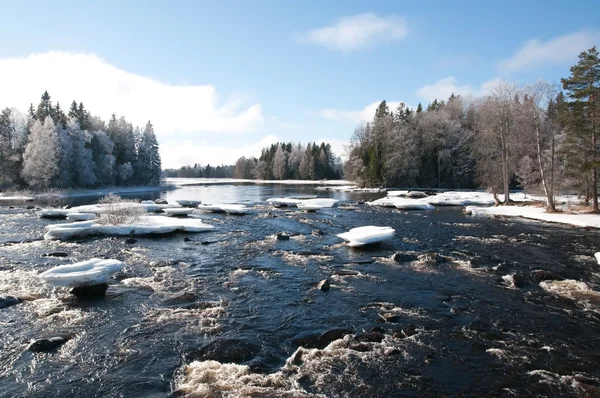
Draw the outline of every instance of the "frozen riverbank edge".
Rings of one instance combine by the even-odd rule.
[[[554,223],[567,224],[574,226],[588,228],[600,228],[600,214],[581,213],[577,214],[567,213],[547,213],[544,208],[531,206],[504,206],[490,207],[468,206],[465,209],[465,213],[475,216],[482,216],[493,217],[497,216],[510,217],[515,217],[529,219]]]
[[[155,186],[116,187],[112,187],[93,189],[69,190],[59,190],[47,192],[27,194],[13,194],[9,193],[5,194],[0,194],[0,203],[5,202],[33,201],[38,200],[60,199],[64,198],[104,196],[110,193],[122,195],[159,192],[177,189],[177,186],[168,184],[167,185]]]

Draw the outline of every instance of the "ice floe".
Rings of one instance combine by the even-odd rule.
[[[177,205],[160,205],[150,201],[145,201],[141,203],[131,202],[125,202],[110,204],[98,204],[79,206],[68,209],[43,209],[37,213],[40,218],[63,218],[68,217],[68,214],[73,213],[107,214],[115,211],[116,210],[128,208],[135,209],[139,209],[150,213],[163,211],[164,209],[181,207]]]
[[[595,257],[599,265],[600,263],[600,252],[596,252],[598,253],[595,253]]]
[[[206,212],[219,213],[238,214],[236,215],[248,214],[251,209],[243,205],[235,204],[202,204],[197,207],[198,209]]]
[[[194,211],[194,208],[185,207],[183,208],[169,208],[163,209],[163,212],[168,215],[173,216],[186,216],[190,214]]]
[[[193,200],[179,199],[181,200],[177,200],[176,203],[182,206],[189,207],[196,207],[201,204],[201,201],[199,200]]]
[[[395,233],[395,229],[389,227],[365,226],[363,227],[354,228],[347,232],[336,235],[345,241],[346,241],[348,246],[357,247],[380,242],[393,237]]]
[[[300,210],[310,211],[314,211],[319,210],[325,208],[333,208],[338,201],[334,199],[324,198],[317,198],[313,199],[304,200],[296,205]]]
[[[268,203],[275,207],[295,207],[300,203],[302,202],[302,199],[300,199],[287,197],[285,198],[273,198],[267,199]]]
[[[509,206],[487,207],[468,206],[465,210],[466,213],[476,216],[486,216],[491,217],[495,216],[518,217],[532,219],[549,222],[568,224],[583,227],[587,227],[600,228],[600,215],[596,214],[577,214],[555,213],[546,213],[545,208],[530,206]]]
[[[200,232],[214,229],[214,226],[205,224],[199,219],[193,219],[181,218],[177,219],[164,216],[142,216],[138,220],[128,223],[113,225],[108,225],[100,224],[94,221],[86,221],[63,224],[59,224],[47,226],[48,232],[44,235],[44,239],[48,240],[57,239],[70,239],[76,237],[95,235],[106,235],[125,236],[133,234],[138,235],[166,234],[177,231],[190,232]]]
[[[426,198],[426,201],[431,204],[437,206],[458,206],[479,205],[490,206],[495,204],[495,202],[492,194],[481,192],[461,192],[450,191],[446,192],[443,192]]]
[[[69,212],[71,213],[67,213],[67,220],[75,222],[76,221],[87,221],[96,219],[98,217],[94,214],[90,213],[72,212]]]
[[[430,210],[434,207],[423,199],[415,199],[403,198],[394,196],[390,197],[378,199],[371,202],[367,202],[367,204],[372,206],[393,207],[404,210]]]
[[[55,286],[74,287],[96,285],[106,283],[111,274],[121,270],[125,266],[123,262],[112,259],[100,259],[94,258],[89,260],[73,264],[61,265],[50,269],[40,274],[39,278],[48,284]]]

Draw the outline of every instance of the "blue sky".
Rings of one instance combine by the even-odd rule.
[[[106,118],[113,111],[140,125],[148,118],[154,122],[166,167],[192,163],[232,162],[240,155],[257,155],[261,146],[277,139],[288,141],[330,140],[339,152],[357,124],[370,117],[373,105],[380,100],[403,101],[412,106],[454,92],[472,96],[483,95],[494,81],[507,80],[525,83],[543,79],[553,83],[567,75],[579,52],[600,43],[600,5],[595,1],[578,1],[576,8],[561,1],[447,2],[349,1],[256,1],[221,2],[195,1],[11,2],[3,5],[3,22],[0,26],[0,106],[14,106],[24,111],[30,102],[36,103],[45,89],[66,108],[72,99],[83,101],[92,112]]]

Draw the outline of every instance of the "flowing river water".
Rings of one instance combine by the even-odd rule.
[[[253,213],[243,216],[206,214],[201,217],[216,228],[213,232],[138,239],[133,245],[121,238],[90,238],[69,242],[43,241],[44,226],[62,221],[40,219],[22,204],[0,206],[0,293],[22,297],[23,302],[0,310],[0,397],[247,397],[583,396],[600,396],[600,268],[592,254],[600,249],[600,234],[596,231],[514,219],[482,219],[464,215],[460,208],[444,207],[429,211],[404,211],[366,206],[359,201],[383,195],[322,192],[303,186],[226,185],[189,187],[138,198],[197,199],[209,202],[238,202],[253,205]],[[111,281],[105,299],[79,302],[64,289],[53,289],[38,281],[37,274],[51,267],[95,257],[117,258],[128,266]],[[363,250],[349,249],[334,235],[364,225],[392,226],[397,236],[378,247]],[[342,200],[339,207],[308,214],[295,209],[272,209],[264,201],[267,197],[314,193]],[[57,335],[69,336],[69,341],[50,353],[37,353],[26,350],[30,340]],[[321,292],[314,285],[329,277],[331,289]],[[272,239],[277,232],[289,232],[290,240]],[[395,260],[390,257],[398,252],[413,254]],[[69,201],[78,204],[95,200],[88,198]],[[46,256],[54,252],[66,253],[66,257]],[[575,282],[584,281],[591,290]]]

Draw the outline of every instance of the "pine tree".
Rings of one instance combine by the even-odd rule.
[[[141,136],[137,156],[138,175],[140,179],[138,183],[146,185],[157,185],[160,183],[161,169],[161,161],[158,147],[158,143],[153,128],[152,124],[148,122]],[[207,164],[207,170],[209,167]]]
[[[598,205],[598,169],[600,165],[600,149],[597,145],[600,128],[600,59],[595,46],[579,55],[579,63],[570,68],[571,77],[561,79],[562,85],[570,101],[568,103],[571,115],[568,122],[569,128],[567,139],[571,145],[578,148],[579,155],[578,163],[582,170],[591,174],[591,181],[589,189],[592,199],[594,212],[600,212]]]
[[[416,111],[416,113],[421,113],[423,110],[422,104],[419,101]]]

